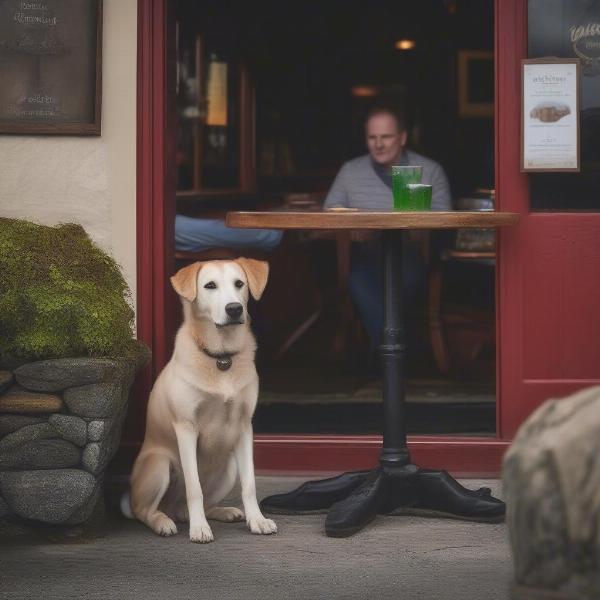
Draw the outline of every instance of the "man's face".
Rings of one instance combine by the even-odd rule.
[[[371,156],[376,163],[386,166],[391,166],[400,158],[403,147],[406,143],[407,135],[406,131],[399,131],[397,121],[391,114],[385,113],[380,113],[372,116],[366,123],[366,141],[368,150]]]

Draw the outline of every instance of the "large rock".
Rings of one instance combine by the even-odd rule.
[[[55,414],[50,416],[49,421],[50,424],[58,436],[79,446],[83,446],[86,444],[87,436],[87,423],[79,417],[69,415]]]
[[[121,411],[123,405],[126,403],[128,390],[123,390],[123,387],[116,382],[110,383],[95,384],[79,387],[70,388],[64,394],[64,400],[71,412],[79,416],[89,418],[103,418],[113,416]]]
[[[28,425],[44,422],[47,420],[43,417],[15,415],[0,415],[0,437],[4,436]]]
[[[12,472],[0,473],[0,492],[12,511],[22,518],[36,520],[51,524],[76,523],[83,522],[90,514],[84,509],[91,504],[90,511],[97,499],[98,489],[98,483],[94,477],[85,471],[74,469],[63,469],[59,470]]]
[[[109,359],[91,358],[65,358],[37,361],[23,365],[15,370],[14,374],[18,382],[24,387],[30,390],[48,392],[62,391],[71,387],[80,386],[109,381],[119,375],[119,368],[117,362]]]
[[[560,599],[597,600],[600,596],[600,387],[592,387],[560,400],[549,400],[533,413],[520,429],[504,459],[503,476],[507,508],[507,517],[516,575],[515,598],[537,598],[536,592],[554,594],[550,597]]]
[[[58,439],[39,439],[23,444],[0,453],[0,471],[10,470],[43,469],[57,469],[78,466],[81,460],[81,452],[76,446],[66,440]]]
[[[42,393],[34,393],[23,390],[20,386],[14,385],[7,393],[0,397],[0,413],[27,414],[46,414],[62,411],[63,404],[60,396]]]

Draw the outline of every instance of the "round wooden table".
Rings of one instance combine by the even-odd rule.
[[[404,368],[405,348],[402,302],[402,235],[404,230],[419,229],[492,228],[516,224],[519,217],[517,213],[494,212],[400,212],[352,210],[282,211],[264,212],[229,212],[225,223],[231,227],[273,229],[378,230],[383,232],[384,267],[384,331],[380,350],[382,365],[384,421],[383,426],[383,445],[378,466],[372,470],[346,473],[330,479],[308,482],[291,492],[268,497],[260,503],[265,512],[291,514],[328,511],[325,525],[326,535],[334,537],[347,537],[359,531],[379,513],[394,514],[419,514],[425,516],[443,516],[488,522],[498,522],[504,519],[505,504],[491,495],[489,489],[470,490],[462,486],[446,472],[422,469],[411,462],[406,440]]]

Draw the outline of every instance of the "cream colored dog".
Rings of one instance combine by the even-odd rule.
[[[205,543],[214,539],[207,519],[229,522],[245,520],[251,532],[257,534],[276,534],[276,524],[263,516],[257,503],[253,459],[253,433],[251,421],[257,403],[258,378],[254,363],[256,343],[250,329],[247,311],[248,290],[257,301],[265,290],[268,274],[268,263],[241,258],[234,261],[197,262],[180,270],[170,281],[182,300],[184,319],[176,337],[173,356],[157,379],[149,398],[145,439],[132,471],[130,507],[134,515],[159,535],[168,536],[178,532],[174,520],[189,521],[190,541]],[[239,474],[244,512],[237,508],[218,505],[232,488]]]

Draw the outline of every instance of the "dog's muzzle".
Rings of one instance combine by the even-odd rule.
[[[228,303],[225,307],[225,311],[231,319],[239,320],[243,312],[243,305],[237,302]]]
[[[225,311],[228,317],[227,322],[221,324],[217,324],[218,327],[223,327],[231,325],[243,324],[243,320],[241,319],[244,309],[242,304],[237,302],[228,303],[225,307]]]

